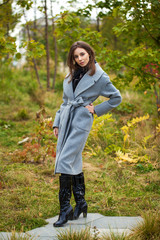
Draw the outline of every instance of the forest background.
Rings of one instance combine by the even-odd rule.
[[[111,112],[101,117],[96,117],[83,154],[84,162],[83,166],[86,177],[86,197],[89,207],[89,212],[97,212],[111,216],[129,216],[142,215],[149,212],[154,215],[160,207],[160,109],[160,60],[159,56],[160,36],[160,4],[158,0],[136,1],[132,0],[116,1],[101,1],[95,0],[85,3],[85,7],[77,1],[67,1],[68,10],[64,9],[58,15],[54,6],[59,3],[52,0],[35,1],[25,0],[2,0],[0,4],[0,85],[1,92],[0,97],[0,222],[0,231],[10,231],[14,228],[18,231],[23,229],[25,231],[46,224],[45,219],[57,215],[59,211],[58,194],[58,176],[53,176],[56,144],[57,139],[53,136],[52,125],[55,114],[62,102],[63,80],[67,71],[66,61],[68,51],[72,43],[78,40],[86,41],[94,48],[97,61],[108,74],[114,84],[121,91],[123,100],[121,104]],[[32,8],[34,16],[31,21],[28,14]],[[21,26],[19,33],[13,37],[18,25]],[[102,102],[105,98],[99,97],[95,104]],[[94,19],[91,18],[93,10],[95,14]],[[41,13],[41,17],[37,17],[37,12]]]

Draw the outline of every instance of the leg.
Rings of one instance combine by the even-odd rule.
[[[60,208],[60,212],[58,220],[53,224],[55,228],[56,227],[60,227],[64,225],[68,220],[72,220],[73,218],[73,209],[71,205],[70,204],[71,194],[72,176],[70,175],[63,174],[59,177],[60,185],[59,196]]]
[[[74,212],[73,219],[78,219],[81,213],[83,212],[83,217],[87,217],[87,204],[84,198],[85,192],[84,176],[83,172],[77,175],[72,176],[73,192],[76,203],[75,209]]]

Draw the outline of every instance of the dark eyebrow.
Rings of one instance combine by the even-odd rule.
[[[78,53],[80,54],[84,53],[85,54],[84,50],[83,52]],[[76,56],[78,55],[73,55]]]

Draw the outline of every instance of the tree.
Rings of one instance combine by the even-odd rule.
[[[46,50],[46,60],[47,76],[47,88],[49,91],[50,87],[50,71],[49,58],[50,54],[49,53],[49,48],[48,33],[48,21],[47,6],[47,0],[44,0],[44,5],[45,21],[45,34]]]
[[[54,74],[52,84],[52,89],[54,89],[55,85],[56,77],[57,73],[58,57],[58,52],[57,43],[55,31],[55,19],[53,13],[53,8],[52,4],[53,2],[54,1],[50,0],[51,10],[52,27],[53,42],[54,46]]]
[[[99,52],[103,46],[103,41],[101,35],[101,34],[96,31],[92,31],[89,27],[89,23],[84,26],[80,20],[80,17],[74,12],[72,12],[64,11],[56,21],[57,26],[56,28],[56,32],[58,39],[59,46],[61,57],[64,61],[66,60],[66,56],[68,52],[70,47],[75,41],[80,40],[85,41],[91,44],[91,46],[96,50],[94,51]],[[84,22],[87,23],[87,21]],[[64,37],[65,34],[65,39]]]
[[[26,23],[27,34],[28,38],[28,43],[29,41],[28,46],[28,50],[31,51],[32,54],[35,50],[33,47],[34,46],[35,48],[35,43],[33,46],[33,44],[35,41],[31,39],[30,29],[29,26],[29,22],[27,22],[26,14],[25,13],[25,9],[23,12],[25,17]],[[42,86],[40,80],[37,66],[35,57],[33,56],[35,55],[31,56],[31,57],[33,64],[37,80],[39,87],[42,88]]]
[[[19,14],[13,12],[12,5],[13,1],[11,0],[9,1],[3,1],[2,5],[1,3],[0,6],[0,21],[1,25],[0,42],[0,58],[1,64],[8,63],[9,63],[12,61],[13,57],[16,52],[16,42],[15,44],[16,39],[13,37],[11,37],[10,33],[13,31],[18,21],[18,19],[22,16]],[[17,57],[20,57],[20,54],[17,54]]]
[[[127,69],[126,73],[123,79],[127,78],[125,82],[131,82],[134,76],[137,76],[138,78],[136,86],[141,88],[145,90],[148,89],[153,89],[155,94],[158,113],[159,117],[160,115],[160,62],[159,64],[160,54],[159,50],[160,44],[160,24],[159,26],[160,18],[159,12],[160,8],[159,0],[150,0],[144,1],[140,0],[135,2],[135,1],[126,0],[120,10],[121,17],[124,19],[125,24],[119,23],[114,29],[117,36],[121,35],[122,33],[128,34],[132,36],[136,45],[128,49],[128,53],[126,56],[122,55],[119,62],[123,67],[124,65]]]
[[[127,46],[126,52],[122,51],[121,49],[117,50],[118,49],[103,48],[100,55],[99,59],[103,64],[106,71],[114,70],[118,76],[114,79],[117,85],[125,86],[130,84],[135,76],[137,80],[135,86],[141,89],[145,90],[150,89],[154,91],[156,99],[156,103],[159,117],[160,115],[160,65],[159,61],[160,57],[160,53],[159,49],[160,43],[160,24],[159,26],[160,18],[159,12],[160,10],[160,5],[158,0],[145,0],[147,1],[140,0],[136,1],[132,0],[118,1],[110,0],[112,1],[101,1],[97,2],[96,7],[103,9],[99,13],[100,17],[109,16],[115,16],[123,20],[117,24],[112,28],[115,34],[118,39],[122,36],[131,39],[131,44]],[[88,6],[90,7],[84,9],[84,12],[88,10],[92,10],[96,5]],[[103,11],[106,10],[106,13]]]

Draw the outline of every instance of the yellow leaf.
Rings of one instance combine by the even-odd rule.
[[[122,162],[137,163],[139,161],[139,157],[133,158],[133,156],[128,156],[132,154],[128,153],[124,153],[120,150],[119,149],[116,153],[117,157],[117,159],[116,157],[117,162]]]
[[[124,144],[129,137],[129,135],[127,133],[124,137]]]

